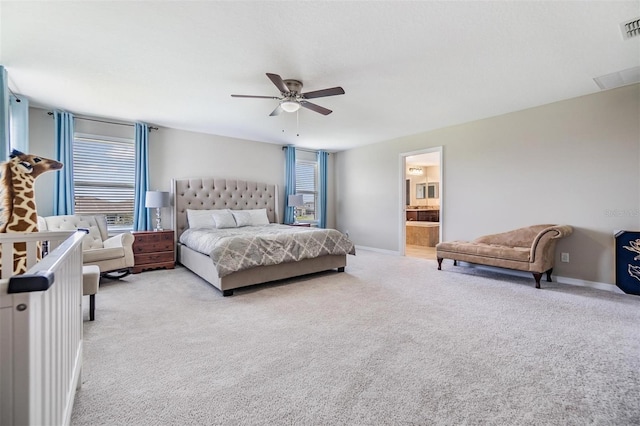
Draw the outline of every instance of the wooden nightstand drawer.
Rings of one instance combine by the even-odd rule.
[[[175,265],[175,250],[174,233],[171,229],[167,231],[145,231],[133,232],[135,239],[133,246],[135,264],[131,271],[134,273],[138,273],[146,270],[162,268],[172,269]]]
[[[135,232],[134,234],[136,237],[136,242],[145,243],[173,242],[173,231],[143,231],[139,232]]]
[[[156,263],[174,262],[174,254],[172,250],[168,252],[160,252],[144,254],[134,254],[135,262],[135,266]]]
[[[171,251],[173,250],[174,240],[162,240],[160,241],[144,241],[136,242],[133,247],[134,254],[152,252]]]

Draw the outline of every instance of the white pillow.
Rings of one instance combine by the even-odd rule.
[[[233,228],[238,227],[235,220],[230,210],[226,209],[227,210],[219,210],[213,211],[211,215],[215,223],[215,227],[219,229],[228,228]]]
[[[242,211],[247,212],[251,215],[252,226],[256,226],[263,225],[267,225],[270,223],[268,218],[267,213],[265,208],[261,209],[244,210]]]
[[[251,214],[247,211],[236,211],[232,210],[231,212],[234,218],[237,225],[237,227],[251,226],[253,225],[252,220]]]
[[[187,209],[187,217],[188,223],[190,228],[211,227],[216,227],[212,214],[213,210],[199,210]]]

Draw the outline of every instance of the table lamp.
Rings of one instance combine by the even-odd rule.
[[[161,207],[169,207],[169,192],[157,191],[146,191],[145,206],[147,208],[156,208],[156,224],[155,231],[162,231],[161,222]]]
[[[288,206],[290,207],[294,207],[294,223],[297,223],[297,208],[299,207],[303,207],[304,205],[303,195],[289,195],[288,198]]]

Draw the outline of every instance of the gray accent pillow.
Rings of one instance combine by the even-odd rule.
[[[232,210],[231,212],[235,220],[237,227],[251,226],[253,225],[252,218],[251,214],[247,211],[234,211]]]
[[[187,209],[187,217],[188,223],[190,228],[211,227],[215,226],[214,220],[211,214],[214,210],[199,210]]]
[[[216,228],[220,229],[227,228],[233,228],[237,227],[237,225],[233,215],[232,215],[231,211],[227,209],[228,210],[221,210],[213,211],[211,215],[212,215]]]
[[[247,212],[251,215],[252,221],[252,225],[255,226],[263,225],[267,225],[270,223],[267,214],[266,209],[254,209],[252,210],[242,210],[246,212]]]

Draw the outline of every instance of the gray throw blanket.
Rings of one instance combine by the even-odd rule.
[[[188,229],[180,236],[180,242],[190,248],[211,257],[218,272],[218,276],[222,277],[234,272],[262,265],[271,265],[328,255],[336,255],[355,254],[354,244],[344,235],[335,229],[323,229],[304,227],[297,227],[275,224],[222,229],[210,228],[200,228]]]

